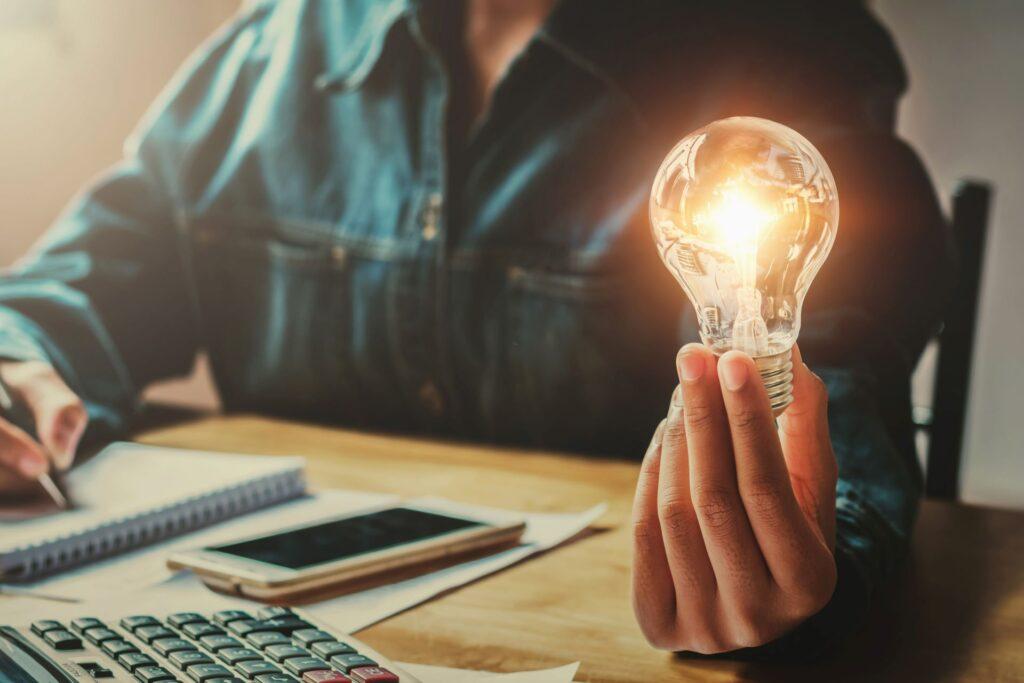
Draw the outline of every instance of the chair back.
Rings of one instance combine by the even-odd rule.
[[[989,213],[993,192],[989,183],[968,180],[961,183],[952,199],[952,230],[960,260],[959,278],[940,333],[930,420],[924,427],[929,431],[926,462],[925,494],[929,497],[955,501],[959,494],[960,475],[970,379]]]

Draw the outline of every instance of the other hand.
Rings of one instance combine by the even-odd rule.
[[[60,470],[69,468],[89,418],[82,401],[65,383],[53,367],[46,363],[37,361],[0,362],[0,378],[14,402],[23,404],[31,414],[38,437],[38,442],[9,420],[0,417],[0,493],[10,493],[30,490],[38,476],[54,468]]]
[[[642,465],[634,507],[633,605],[642,631],[654,646],[665,649],[714,653],[761,645],[776,639],[822,609],[832,596],[837,579],[834,557],[836,464],[827,424],[827,394],[823,382],[803,364],[798,348],[793,349],[793,401],[776,425],[763,384],[751,358],[733,350],[718,358],[698,343],[685,346],[676,359],[680,383],[673,395],[667,418],[659,425]]]

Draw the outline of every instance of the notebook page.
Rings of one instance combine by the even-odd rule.
[[[76,536],[88,530],[193,498],[301,467],[302,458],[258,457],[161,448],[129,443],[118,443],[108,447],[87,462],[72,470],[66,478],[68,493],[75,506],[72,510],[22,519],[0,518],[0,554],[62,538]]]

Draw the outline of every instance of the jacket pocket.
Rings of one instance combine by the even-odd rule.
[[[622,414],[632,390],[629,366],[629,354],[624,337],[626,321],[622,317],[623,294],[620,281],[614,276],[533,270],[513,266],[508,272],[504,312],[506,332],[503,336],[506,382],[512,403],[509,407],[517,415],[529,441],[548,447],[607,451],[616,449],[621,436]]]
[[[342,350],[336,344],[344,335],[345,322],[336,303],[340,295],[339,258],[326,241],[296,241],[265,230],[247,230],[236,225],[204,226],[192,235],[198,304],[217,382],[226,406],[231,409],[256,409],[288,414],[314,415],[328,411]]]

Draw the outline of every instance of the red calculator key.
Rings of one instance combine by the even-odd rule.
[[[330,671],[323,670],[319,671],[311,671],[304,674],[302,679],[304,683],[351,683],[352,679],[342,673],[335,671]]]
[[[394,673],[380,667],[373,666],[355,668],[349,671],[349,675],[355,683],[399,683],[399,677]]]

